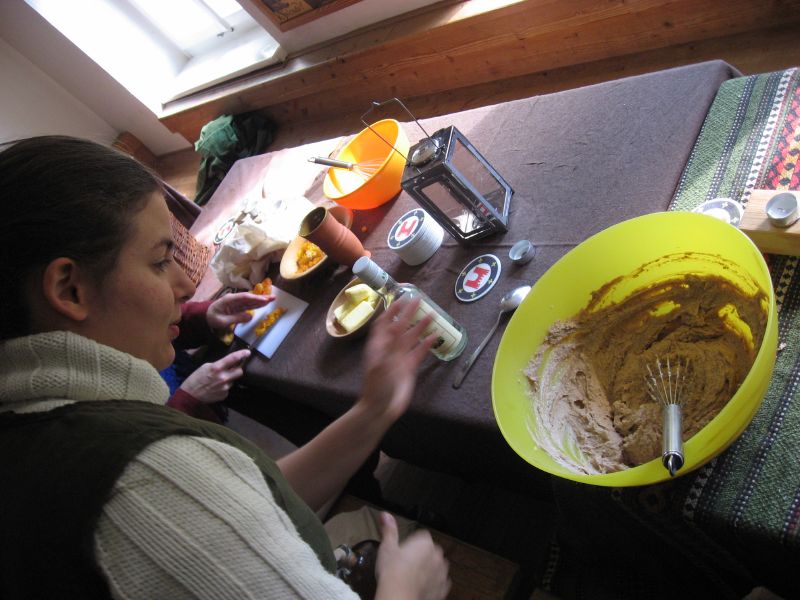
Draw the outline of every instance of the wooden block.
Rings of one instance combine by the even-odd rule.
[[[766,205],[770,198],[777,194],[786,192],[791,193],[800,201],[800,191],[774,190],[753,190],[744,212],[740,225],[740,229],[749,236],[762,252],[795,256],[800,256],[800,221],[796,222],[787,228],[776,227],[771,224],[766,213]]]

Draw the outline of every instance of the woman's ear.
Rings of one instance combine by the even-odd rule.
[[[46,301],[52,309],[62,316],[77,322],[85,320],[89,313],[87,284],[85,275],[72,258],[60,257],[50,262],[44,270],[42,278],[43,294]]]

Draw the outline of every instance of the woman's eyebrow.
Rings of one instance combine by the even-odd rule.
[[[168,251],[173,249],[175,245],[174,240],[167,238],[165,238],[155,243],[151,248],[155,250],[164,247]]]

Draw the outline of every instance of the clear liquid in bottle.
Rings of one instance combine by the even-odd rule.
[[[467,331],[445,311],[416,286],[409,283],[398,283],[393,279],[373,261],[367,257],[360,257],[353,266],[352,272],[380,294],[386,307],[401,298],[410,300],[417,298],[421,301],[416,314],[413,319],[414,324],[427,315],[431,315],[433,320],[420,337],[425,338],[432,333],[436,334],[437,338],[431,350],[436,357],[444,361],[449,361],[459,356],[467,345]]]

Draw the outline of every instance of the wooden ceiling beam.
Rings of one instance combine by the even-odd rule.
[[[800,12],[792,9],[790,0],[755,2],[751,0],[625,0],[530,0],[507,2],[498,8],[481,10],[487,3],[480,0],[455,3],[449,1],[292,57],[282,68],[250,76],[166,106],[162,123],[194,142],[204,124],[221,114],[262,110],[280,122],[332,117],[339,113],[366,110],[372,100],[382,100],[395,96],[409,101],[413,98],[603,60],[760,29],[800,22]]]

